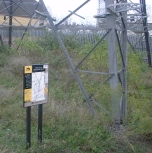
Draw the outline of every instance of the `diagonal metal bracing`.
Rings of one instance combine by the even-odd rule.
[[[122,21],[123,28],[126,28],[125,21],[124,23],[123,13],[121,12],[119,12],[121,19],[121,23]],[[117,3],[120,3],[118,2],[120,1],[116,0]],[[119,7],[118,5],[117,7]]]
[[[27,27],[26,27],[24,32],[21,38],[22,41],[30,25],[32,20],[35,16],[37,14],[33,14],[33,15],[29,22],[28,23]],[[17,51],[19,48],[21,43],[17,46]]]
[[[30,12],[31,15],[33,15],[33,11],[32,13],[31,10],[27,7],[28,6],[24,4],[26,3],[23,3],[23,4],[27,10],[29,12]],[[21,1],[23,2],[22,0]]]
[[[60,21],[58,21],[60,22],[56,24],[56,28],[57,27],[60,25],[71,16],[75,13],[81,8],[89,2],[91,0],[88,0],[86,1],[81,5],[77,8],[64,18]]]
[[[143,36],[132,46],[135,48],[139,42],[143,39],[144,36]]]
[[[101,87],[105,84],[112,78],[113,74],[111,74],[101,85]],[[95,93],[93,93],[89,96],[90,98],[94,96],[97,91],[101,89],[102,88],[98,88],[93,92]]]
[[[12,5],[8,6],[2,10],[1,9],[0,13],[6,10],[15,4],[10,4]]]
[[[21,26],[25,26],[23,24],[14,17],[13,17],[15,21],[17,21]]]
[[[123,66],[124,67],[125,67],[125,63],[123,55],[121,46],[118,34],[116,29],[115,28],[116,36],[117,40],[120,52],[122,62]]]
[[[116,122],[120,124],[121,116],[122,116],[121,112],[127,112],[121,109],[127,108],[126,107],[126,103],[122,101],[122,97],[127,98],[123,95],[124,96],[119,96],[119,94],[115,93],[111,95],[112,105],[112,111],[111,113],[103,107],[98,103],[96,101],[93,97],[97,90],[101,90],[98,87],[93,93],[89,95],[86,90],[82,81],[79,76],[78,72],[94,74],[106,75],[110,75],[109,76],[101,85],[101,86],[107,84],[105,83],[110,82],[110,86],[113,91],[117,89],[119,81],[119,77],[121,80],[121,84],[124,86],[124,90],[126,91],[126,82],[125,78],[126,68],[126,46],[124,43],[121,48],[121,45],[119,39],[118,41],[120,50],[122,65],[122,69],[118,70],[117,56],[116,43],[116,27],[115,16],[114,18],[113,13],[111,14],[107,14],[106,17],[107,22],[109,30],[107,32],[98,42],[92,49],[82,60],[79,64],[75,67],[64,44],[63,43],[61,38],[59,35],[57,28],[60,24],[68,18],[68,16],[62,20],[56,25],[54,25],[52,17],[49,14],[47,10],[43,1],[44,0],[40,0],[40,2],[44,8],[44,10],[48,13],[46,14],[40,13],[40,14],[48,19],[52,29],[57,39],[58,43],[59,43],[64,54],[79,86],[90,109],[93,115],[96,115],[96,112],[93,106],[93,104],[94,104],[100,108],[103,109],[104,113],[111,114],[113,119],[117,121]],[[108,48],[109,68],[109,73],[103,72],[90,71],[82,70],[78,69],[87,58],[92,54],[94,50],[102,41],[105,37],[107,37],[108,43]],[[127,26],[123,25],[123,38],[121,39],[125,40],[126,32],[125,34],[126,27]],[[106,2],[106,6],[108,6],[114,2],[113,0],[107,0]],[[124,17],[119,10],[118,15],[121,15],[121,19],[122,18]],[[125,24],[125,21],[122,19],[122,24]],[[70,16],[78,9],[76,9],[69,16]],[[120,73],[124,73],[121,78]],[[84,4],[84,3],[79,7],[80,9]],[[128,41],[124,41],[125,43]],[[88,1],[84,2],[87,3]],[[124,93],[126,94],[126,92],[123,92]],[[117,110],[117,112],[114,111]]]
[[[24,37],[28,28],[29,27],[33,17],[35,16],[33,15],[28,24],[27,27],[26,27],[21,39],[22,41]],[[20,43],[17,47],[17,51],[19,49]]]
[[[137,10],[141,8],[141,5],[134,4],[130,5],[131,4],[124,4],[128,2],[125,0],[123,0],[121,4],[115,4],[114,6],[114,0],[106,0],[105,2],[107,10],[110,13],[107,13],[105,17],[106,17],[108,29],[110,29],[106,35],[107,37],[108,45],[109,73],[101,72],[90,71],[82,70],[78,69],[87,58],[92,54],[94,50],[101,42],[104,38],[101,38],[100,40],[93,48],[82,60],[79,64],[75,67],[70,57],[68,52],[65,47],[65,46],[62,41],[57,30],[57,28],[60,24],[55,25],[52,18],[48,13],[43,16],[47,17],[50,23],[52,29],[59,43],[66,58],[80,88],[93,115],[96,115],[95,108],[94,110],[93,104],[94,104],[101,108],[107,113],[111,115],[116,122],[116,123],[120,124],[121,119],[126,117],[127,111],[127,80],[126,76],[127,70],[127,20],[127,11],[133,10],[131,9]],[[122,95],[121,96],[118,94],[114,92],[114,93],[111,97],[112,112],[108,111],[93,99],[94,97],[95,91],[93,94],[89,95],[86,90],[82,81],[79,76],[78,72],[89,73],[94,74],[109,75],[109,79],[108,77],[103,84],[110,82],[110,86],[113,91],[118,88],[120,82],[123,87]],[[121,42],[119,39],[118,32],[117,34],[116,27],[116,21],[117,17],[121,20],[120,25],[121,23],[120,29],[121,27]],[[116,46],[116,42],[118,42],[120,52],[121,62],[121,68],[118,68],[118,58]],[[46,11],[46,9],[43,0],[40,0],[40,2],[43,6]],[[62,19],[59,23],[63,23]],[[69,17],[67,17],[63,19],[65,20]],[[115,112],[113,111],[118,110]]]
[[[13,15],[14,13],[18,8],[20,6],[17,6],[12,12],[12,16],[14,19]],[[6,6],[8,13],[10,13],[10,11],[7,7],[6,2],[4,2],[4,0],[3,1],[5,6]],[[13,7],[15,5],[13,4],[14,5],[9,5],[9,7]],[[19,4],[20,5],[22,2]],[[9,18],[9,17],[8,16],[8,18]],[[19,22],[19,21],[18,20],[18,22]]]
[[[41,18],[41,17],[40,15],[33,25],[33,27],[36,25]]]
[[[31,13],[27,11],[17,3],[14,1],[15,4],[23,10],[31,17],[32,17],[32,14]]]
[[[10,13],[10,11],[7,7],[6,2],[3,0],[3,2],[5,6],[7,9],[8,13]],[[9,3],[10,6],[8,7],[13,7],[11,5],[13,4]],[[11,2],[11,1],[10,0],[10,2]]]
[[[40,2],[44,8],[45,11],[46,9],[47,14],[47,18],[53,31],[56,38],[66,58],[75,78],[77,81],[86,101],[87,102],[89,107],[91,111],[94,116],[96,115],[96,113],[93,107],[92,103],[92,99],[90,99],[81,80],[76,70],[75,69],[74,65],[71,59],[65,46],[62,41],[61,37],[60,37],[56,27],[53,22],[53,20],[51,16],[49,14],[43,1],[44,0],[40,0]]]
[[[3,0],[3,2],[9,14],[10,12],[10,10],[8,9],[6,3],[7,5],[8,1],[7,3]],[[12,14],[17,10],[19,6],[18,6],[15,8],[14,9]],[[18,5],[20,5],[24,2],[20,0],[20,4]],[[9,3],[9,6],[8,7],[11,7],[13,5]],[[14,3],[13,6],[15,5]],[[12,0],[12,2],[13,2],[13,1]]]
[[[47,16],[45,13],[44,15],[42,14],[40,15],[46,16],[49,21],[50,25],[51,25],[51,29],[52,29],[56,37],[67,60],[75,78],[83,94],[86,101],[87,102],[90,109],[93,115],[96,115],[96,112],[93,106],[93,104],[94,104],[103,110],[105,113],[110,114],[109,111],[108,111],[93,99],[93,96],[94,94],[89,95],[86,90],[82,81],[79,76],[78,72],[88,73],[95,74],[105,75],[109,75],[109,77],[100,85],[103,85],[107,83],[114,75],[113,73],[111,74],[112,73],[100,72],[93,71],[79,70],[78,68],[89,56],[94,50],[102,41],[110,32],[111,30],[110,28],[107,32],[99,41],[93,48],[86,56],[78,65],[78,66],[75,67],[69,55],[68,51],[67,51],[57,30],[57,28],[54,24],[51,16],[47,13]],[[43,1],[41,0],[40,1],[40,2],[44,7],[45,11],[46,9],[46,8]],[[99,90],[98,88],[97,90]]]
[[[134,42],[131,42],[131,40],[129,40],[129,38],[127,40],[133,52],[136,54],[140,50],[143,51],[143,49],[146,49],[146,48],[143,48],[143,46],[142,45],[143,44],[143,40],[144,40],[144,35],[141,35],[141,37],[138,37],[138,39],[135,40]],[[141,43],[142,43],[142,44]]]
[[[10,5],[7,7],[6,2],[4,2],[4,0],[3,1],[4,3],[6,7],[3,11],[7,9],[8,11],[9,12],[11,11],[9,10],[8,9],[9,8],[16,4],[17,6],[14,11],[15,12],[18,8],[18,7],[22,9],[24,11],[29,15],[32,16],[32,14],[31,14],[22,7],[20,6],[21,4],[22,3],[24,2],[20,0],[21,3],[19,4],[17,4],[19,3],[12,0],[12,4],[8,4]],[[13,13],[12,12],[12,14],[13,14]]]
[[[141,21],[143,18],[142,16],[141,18],[132,23],[130,23],[130,25],[128,27],[129,30],[136,30],[136,28],[141,29],[143,31],[145,30],[141,28],[143,28]]]
[[[127,39],[127,41],[129,44],[129,45],[133,51],[135,54],[136,52],[134,46],[132,45],[129,39]]]
[[[3,21],[1,25],[3,25],[9,18],[8,16],[4,21],[4,23]]]
[[[81,18],[81,19],[85,19],[85,18],[77,14],[72,12],[72,11],[69,10],[70,13],[72,13],[77,16]]]
[[[94,50],[104,39],[109,33],[111,30],[110,28],[104,35],[95,45],[91,50],[86,56],[87,57],[84,57],[80,63],[76,66],[76,69],[87,59]]]
[[[97,102],[93,99],[92,102],[100,108],[107,114],[110,115],[110,112],[108,111]]]

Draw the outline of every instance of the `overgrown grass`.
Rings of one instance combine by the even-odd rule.
[[[142,55],[129,52],[128,63],[128,119],[126,123],[119,132],[115,133],[111,131],[111,121],[110,116],[106,115],[103,111],[99,110],[98,117],[94,118],[91,113],[70,70],[65,58],[61,50],[53,36],[48,34],[45,39],[43,38],[37,40],[26,37],[22,43],[18,51],[5,48],[7,50],[0,49],[0,103],[0,152],[4,153],[20,153],[24,152],[35,153],[99,153],[147,153],[151,148],[152,135],[151,90],[151,69],[142,60]],[[38,63],[49,63],[50,67],[49,74],[49,98],[48,103],[43,106],[43,141],[40,145],[37,140],[37,106],[32,106],[32,142],[30,150],[25,150],[26,144],[26,110],[23,106],[22,98],[22,69],[24,65],[36,64]],[[108,85],[102,86],[98,84],[107,78],[97,75],[91,76],[80,73],[80,76],[83,81],[88,93],[92,93],[95,89],[95,98],[105,107],[109,110],[110,104],[110,95]],[[88,59],[81,67],[81,69],[85,69],[103,71],[108,72],[107,49],[105,41],[102,46],[98,47]],[[76,39],[70,36],[65,39],[70,56],[76,66],[93,46],[89,44],[84,45],[83,48]]]

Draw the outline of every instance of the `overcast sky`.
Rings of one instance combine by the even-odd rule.
[[[70,13],[67,11],[71,10],[72,11],[78,7],[87,0],[43,0],[46,6],[49,6],[51,11],[52,15],[58,19],[60,19],[64,17]],[[96,22],[96,20],[92,17],[97,14],[98,4],[98,0],[90,0],[87,4],[78,11],[77,10],[77,14],[78,14],[86,18],[86,20],[84,20],[78,17],[73,15],[71,19],[74,23],[74,21],[80,23],[84,23],[91,22],[95,24]],[[151,7],[152,8],[152,0],[146,0],[147,8]],[[137,3],[139,3],[139,0],[131,0],[132,2]],[[127,1],[129,2],[130,0],[129,0]],[[103,4],[104,6],[104,1]],[[151,9],[148,10],[152,10],[152,9]]]

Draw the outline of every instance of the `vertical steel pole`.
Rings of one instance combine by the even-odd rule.
[[[29,149],[31,145],[31,107],[32,106],[26,108],[26,149]]]
[[[43,109],[43,105],[41,104],[39,105],[38,106],[38,142],[42,142],[42,119]]]
[[[13,1],[11,0],[10,0],[10,4],[9,17],[9,39],[8,44],[11,48],[12,40],[12,22],[13,10],[13,6],[12,5]]]
[[[21,41],[22,41],[31,23],[32,20],[32,17],[29,22],[28,23],[27,27],[26,27],[24,32],[21,38]],[[35,8],[35,10],[38,8],[39,4],[39,2],[37,2],[37,4]],[[17,49],[18,50],[21,44],[21,43],[17,46],[16,50]],[[35,11],[32,15],[32,16],[33,18],[33,16],[35,13]]]
[[[113,76],[110,80],[110,85],[112,93],[111,102],[112,100],[112,119],[116,121],[117,124],[121,123],[120,122],[120,117],[119,102],[117,101],[120,101],[117,93],[118,83],[118,75],[117,60],[117,56],[116,43],[116,39],[115,26],[116,28],[115,21],[115,17],[109,13],[106,17],[106,21],[108,29],[111,29],[111,31],[108,36],[107,41],[108,39],[108,51],[109,67],[109,73],[112,74],[113,74]],[[114,4],[114,0],[106,0],[105,3],[105,7],[106,9],[109,5]]]
[[[147,16],[146,5],[146,1],[144,0],[140,0],[140,4],[142,4],[142,7],[141,12],[142,10],[142,15],[144,18],[143,17],[143,22],[144,32],[146,45],[147,55],[148,63],[151,68],[152,66],[152,62],[151,64],[152,60],[152,56],[150,48],[149,39],[149,35],[147,21]]]
[[[122,83],[124,91],[122,100],[121,111],[121,116],[123,120],[126,118],[127,112],[127,12],[128,11],[124,12],[121,13],[122,17],[122,30],[121,39],[121,43],[123,58],[124,62],[123,60],[124,66],[122,63],[122,68],[124,69],[122,75]],[[122,3],[127,3],[127,0],[122,0]]]

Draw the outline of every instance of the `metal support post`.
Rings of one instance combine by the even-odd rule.
[[[9,17],[9,39],[8,37],[9,41],[8,44],[11,48],[12,40],[12,21],[13,11],[13,7],[12,2],[13,4],[12,0],[10,0],[10,4]]]
[[[109,13],[106,17],[106,21],[108,29],[111,29],[111,31],[108,36],[107,41],[108,39],[108,51],[109,67],[109,73],[114,75],[112,77],[110,80],[110,85],[112,93],[111,97],[112,105],[112,118],[118,125],[120,122],[120,117],[119,102],[118,104],[119,99],[119,95],[117,94],[118,82],[118,77],[117,58],[116,42],[115,23],[115,17]],[[105,8],[107,9],[108,6],[112,4],[114,4],[114,0],[106,0],[105,3]]]
[[[26,112],[26,149],[29,149],[31,145],[31,107],[27,107]]]
[[[42,142],[42,119],[43,109],[43,105],[41,104],[39,105],[38,106],[38,142]]]
[[[122,119],[126,118],[127,112],[127,12],[123,12],[122,15],[122,28],[123,30],[121,36],[121,41],[122,39],[121,43],[122,49],[123,59],[121,59],[125,61],[122,61],[122,68],[124,69],[122,73],[122,83],[124,92],[123,95],[122,100],[121,111],[121,115]],[[127,3],[127,0],[123,0],[122,4],[123,3]]]
[[[146,45],[147,55],[148,63],[151,68],[152,66],[152,56],[150,48],[149,39],[149,34],[148,29],[147,25],[148,27],[147,22],[147,16],[146,5],[146,1],[144,0],[140,0],[140,4],[142,4],[142,7],[141,12],[142,10],[142,15],[144,18],[143,17],[143,22],[144,32]]]

